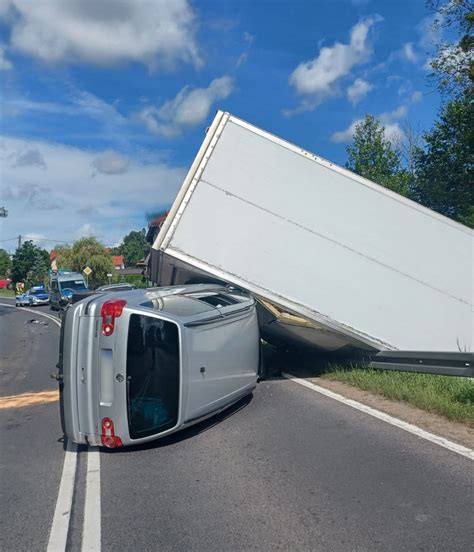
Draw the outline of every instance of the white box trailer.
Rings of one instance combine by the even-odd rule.
[[[268,340],[312,345],[326,351],[389,351],[393,350],[467,352],[473,351],[473,232],[468,228],[351,172],[224,112],[218,112],[193,163],[152,248],[149,278],[160,285],[219,280],[250,290],[260,300],[264,310],[260,320],[261,334]]]

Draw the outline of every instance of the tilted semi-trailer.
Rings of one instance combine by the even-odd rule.
[[[473,232],[468,228],[387,189],[224,112],[218,112],[152,247],[149,270],[150,279],[160,285],[222,281],[250,290],[260,301],[260,330],[268,341],[309,345],[328,352],[379,351],[416,351],[473,352]]]

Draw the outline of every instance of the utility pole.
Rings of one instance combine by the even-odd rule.
[[[22,238],[21,233],[18,237],[18,244],[17,248],[20,249],[22,244]]]

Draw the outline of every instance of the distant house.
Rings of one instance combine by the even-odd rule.
[[[148,225],[148,230],[146,236],[146,241],[152,245],[154,242],[169,212],[167,211],[150,221]]]
[[[113,264],[116,270],[120,270],[125,268],[124,259],[125,258],[121,255],[117,255],[119,256],[112,256]]]
[[[58,254],[57,253],[55,250],[52,250],[49,255],[50,261],[50,266],[51,270],[56,271],[57,269],[56,259]]]

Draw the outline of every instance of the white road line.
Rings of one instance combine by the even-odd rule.
[[[69,528],[71,513],[74,489],[77,460],[77,446],[68,440],[65,456],[59,490],[47,548],[47,552],[62,552],[66,550],[66,546]]]
[[[82,539],[82,552],[99,552],[101,549],[101,497],[100,474],[100,453],[98,448],[89,448],[87,454],[86,492],[85,497],[84,515]]]
[[[61,321],[56,317],[50,314],[45,313],[38,311],[25,307],[21,307],[21,311],[19,307],[15,307],[14,305],[4,303],[0,303],[0,306],[9,307],[9,308],[18,309],[20,313],[24,311],[30,312],[36,315],[42,316],[51,320],[60,327],[61,325]]]
[[[353,400],[344,397],[329,390],[287,373],[282,373],[283,377],[304,386],[344,404],[388,423],[447,449],[470,459],[474,461],[474,450],[468,448],[426,431],[412,424],[403,421],[370,407]]]

